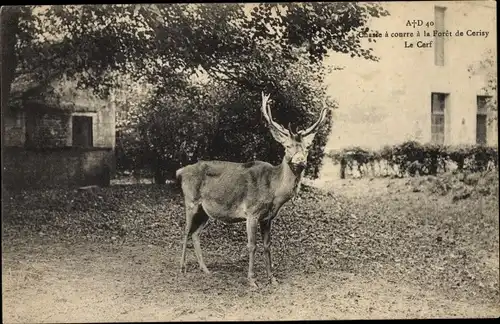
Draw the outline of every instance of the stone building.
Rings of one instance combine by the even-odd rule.
[[[486,70],[471,74],[470,67],[479,66],[489,51],[495,61],[492,69],[496,69],[496,3],[489,1],[437,1],[433,2],[403,2],[381,3],[390,12],[390,16],[372,20],[369,28],[380,32],[384,37],[376,37],[376,42],[366,42],[366,47],[371,47],[380,59],[376,62],[332,52],[328,62],[345,68],[330,74],[328,82],[331,94],[338,102],[340,108],[334,112],[332,132],[326,150],[339,150],[353,145],[371,149],[377,149],[385,145],[398,144],[408,140],[448,145],[471,144],[484,144],[494,146],[498,144],[497,122],[488,123],[488,119],[493,120],[497,117],[497,109],[487,110],[485,102],[493,94],[485,92]],[[338,166],[332,166],[331,161],[325,161],[323,175],[338,176]],[[446,36],[439,37],[435,33]]]
[[[108,185],[115,169],[114,149],[115,145],[115,103],[101,100],[83,91],[76,91],[73,84],[68,80],[64,80],[60,89],[60,97],[48,96],[33,98],[26,98],[18,104],[3,109],[4,127],[2,135],[4,139],[3,158],[3,182],[6,187],[24,188],[63,186]],[[25,93],[26,89],[15,89],[27,86],[14,83],[12,88]]]

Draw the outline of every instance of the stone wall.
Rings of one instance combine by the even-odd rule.
[[[30,146],[45,148],[50,148],[70,146],[72,133],[68,125],[71,119],[71,115],[66,113],[58,112],[36,112],[32,111],[27,116],[27,140]]]
[[[109,177],[114,175],[115,165],[114,149],[115,145],[115,102],[113,97],[103,100],[95,96],[90,92],[77,89],[75,80],[64,77],[52,85],[58,96],[46,96],[27,99],[22,105],[3,110],[4,126],[2,137],[4,146],[3,151],[3,182],[5,186],[22,188],[33,187],[77,186],[95,184],[109,184]],[[79,148],[73,147],[73,122],[74,116],[86,116],[92,118],[92,147],[86,148]]]
[[[20,148],[9,147],[4,149],[3,156],[3,183],[5,187],[10,188],[74,187],[88,185],[109,185],[109,179],[113,176],[115,171],[114,154],[112,148],[95,148],[85,149],[65,148],[37,150],[27,150]]]
[[[99,102],[90,104],[89,102],[74,104],[69,104],[59,103],[58,107],[35,101],[27,103],[23,110],[11,111],[10,109],[5,115],[5,145],[9,147],[23,147],[27,140],[31,147],[46,148],[50,148],[72,146],[72,138],[73,116],[86,116],[92,118],[93,147],[100,147],[115,148],[115,107],[114,103],[107,103]]]

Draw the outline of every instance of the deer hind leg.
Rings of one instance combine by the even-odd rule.
[[[183,241],[183,244],[181,260],[181,272],[186,272],[186,261],[185,263],[186,256],[187,242],[191,234],[195,254],[201,269],[206,273],[210,273],[205,264],[204,263],[201,253],[201,248],[200,244],[199,235],[202,230],[206,225],[208,218],[207,214],[202,209],[201,205],[186,204],[186,223]]]
[[[202,231],[207,225],[209,219],[208,215],[204,212],[203,208],[200,206],[197,212],[194,217],[191,229],[192,231],[191,235],[193,243],[195,254],[199,264],[201,270],[207,274],[210,274],[210,272],[206,266],[203,259],[202,254],[200,239],[200,235]]]
[[[182,252],[180,264],[180,271],[185,273],[186,271],[186,266],[185,262],[186,254],[187,242],[190,234],[194,216],[195,216],[196,212],[196,207],[191,204],[186,203],[186,221],[183,242]]]

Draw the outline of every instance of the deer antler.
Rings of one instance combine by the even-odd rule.
[[[296,125],[295,130],[292,130],[291,122],[289,122],[288,125],[288,129],[289,133],[293,136],[298,135],[300,132],[297,131],[298,127]]]
[[[320,114],[320,116],[318,120],[311,126],[305,130],[299,131],[298,134],[305,136],[310,134],[315,131],[318,127],[324,120],[326,116],[327,112],[327,108],[323,108]]]
[[[262,94],[262,105],[261,110],[264,116],[264,117],[269,124],[269,125],[273,127],[281,133],[288,136],[290,135],[290,132],[288,131],[282,126],[274,121],[273,122],[271,111],[268,103],[270,95],[265,95],[263,91]]]

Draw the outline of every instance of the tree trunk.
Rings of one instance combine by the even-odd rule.
[[[163,171],[162,162],[163,162],[161,158],[157,155],[153,157],[152,168],[154,179],[155,184],[163,185],[164,184],[166,179]]]
[[[340,177],[341,179],[345,179],[345,172],[347,164],[345,158],[342,157],[340,163]]]
[[[169,180],[175,180],[175,174],[178,168],[180,168],[178,163],[175,162],[177,161],[169,160],[166,164],[164,177]]]
[[[162,170],[161,169],[158,165],[156,165],[154,171],[154,180],[155,184],[162,185],[164,185],[166,180]]]
[[[466,158],[462,157],[456,160],[457,164],[458,171],[462,172],[464,168],[465,160],[465,159]]]
[[[1,91],[2,133],[2,147],[4,147],[4,136],[5,127],[4,114],[6,110],[9,99],[9,95],[11,90],[11,85],[14,79],[17,62],[15,50],[15,46],[18,29],[18,23],[20,18],[21,8],[18,6],[3,6],[0,10],[0,28],[1,34],[0,38],[1,48],[0,60],[1,68]]]

